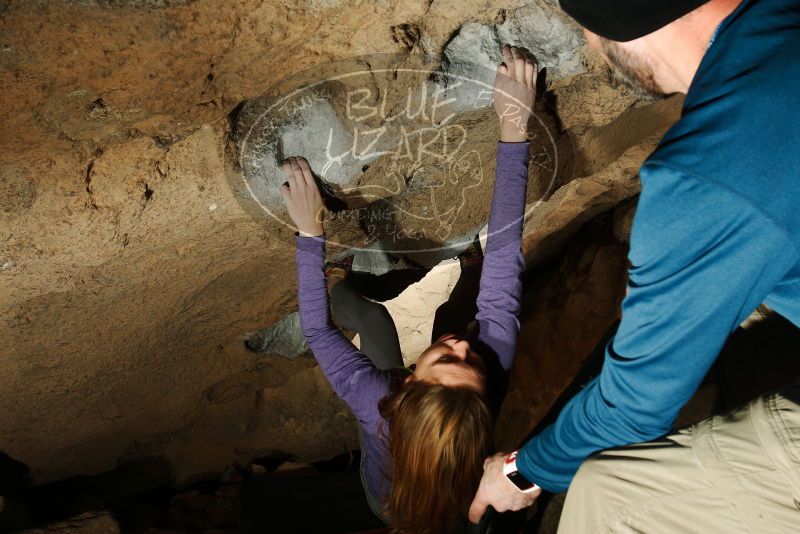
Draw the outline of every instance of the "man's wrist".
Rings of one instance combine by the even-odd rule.
[[[518,451],[514,451],[505,458],[503,465],[503,475],[520,491],[524,493],[531,493],[541,489],[534,482],[527,479],[517,468],[516,461]]]

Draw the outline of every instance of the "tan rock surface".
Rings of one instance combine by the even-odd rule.
[[[291,230],[250,216],[230,183],[226,151],[229,131],[228,114],[243,100],[260,96],[290,73],[352,55],[379,52],[438,52],[465,21],[492,24],[511,1],[338,2],[110,0],[33,3],[18,0],[0,3],[0,137],[0,451],[29,466],[36,483],[101,472],[138,457],[164,456],[180,480],[223,469],[227,464],[276,451],[294,454],[304,461],[328,457],[358,445],[354,421],[310,358],[287,360],[246,350],[244,336],[297,310]],[[607,74],[595,65],[589,72],[553,83],[551,118],[574,171],[526,220],[525,254],[535,266],[555,256],[586,221],[636,193],[635,169],[674,114],[674,102],[644,108],[608,83]],[[472,229],[487,217],[491,180],[482,194],[473,196],[455,228]],[[494,126],[490,113],[471,122],[492,177]],[[559,336],[573,336],[573,323],[556,323],[536,372],[563,373],[553,366]],[[409,353],[416,351],[429,325],[408,324]],[[574,317],[594,305],[583,296],[572,303]],[[543,325],[529,318],[523,335],[533,340]],[[608,293],[600,319],[606,322],[614,296]],[[543,317],[550,305],[545,299],[529,317]],[[531,205],[547,190],[532,182]],[[593,255],[611,254],[601,246]],[[585,346],[572,347],[576,358]],[[546,404],[544,397],[524,400]]]

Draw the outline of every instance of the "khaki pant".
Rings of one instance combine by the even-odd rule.
[[[606,533],[800,533],[800,385],[758,399],[742,408],[725,415],[712,417],[658,440],[600,452],[587,459],[579,469],[569,489],[559,524],[558,534]]]

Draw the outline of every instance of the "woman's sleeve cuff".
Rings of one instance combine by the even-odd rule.
[[[322,234],[318,236],[302,236],[297,232],[295,232],[295,236],[296,246],[306,248],[324,245],[326,241],[326,234]]]
[[[530,140],[527,140],[519,142],[506,142],[498,140],[498,150],[501,150],[505,152],[510,151],[520,151],[522,152],[530,150],[531,142]]]

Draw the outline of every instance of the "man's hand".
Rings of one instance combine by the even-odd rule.
[[[532,111],[536,94],[537,66],[533,60],[526,57],[520,49],[504,44],[503,49],[504,62],[498,67],[493,92],[494,106],[500,120],[500,140],[504,142],[521,142],[527,140],[527,124]]]
[[[323,234],[323,204],[319,190],[307,161],[301,157],[289,157],[283,163],[283,171],[288,181],[281,186],[281,193],[289,214],[301,236],[318,236]]]
[[[486,459],[484,463],[484,472],[478,490],[469,510],[469,520],[473,523],[478,523],[489,505],[493,506],[497,512],[516,511],[532,505],[541,493],[541,489],[528,493],[521,492],[503,473],[503,465],[509,454],[505,453],[499,453]]]

